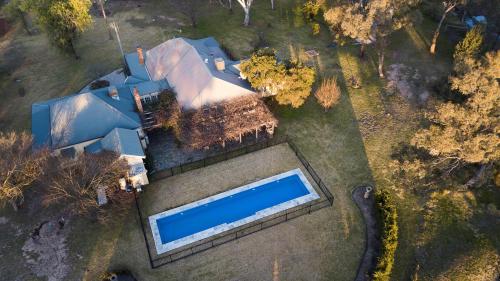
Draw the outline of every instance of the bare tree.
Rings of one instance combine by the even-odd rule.
[[[196,27],[200,9],[201,9],[201,5],[205,4],[205,2],[200,0],[178,0],[175,7],[183,14],[187,17],[189,18],[192,27]]]
[[[8,133],[0,133],[0,203],[4,204],[8,201],[16,211],[24,201],[24,191],[43,175],[48,155],[47,150],[42,149],[36,151],[32,151],[33,140],[30,134],[24,133],[19,133],[12,132]]]
[[[248,26],[250,22],[250,9],[253,2],[253,0],[237,0],[238,2],[242,7],[244,11],[245,15],[244,22],[243,21],[244,26]]]
[[[104,3],[102,3],[106,0],[98,0],[98,4],[101,11],[101,15],[102,15],[105,21],[106,27],[107,31],[108,29],[109,36],[109,40],[112,40],[113,38],[111,27],[108,22],[108,20],[106,12],[104,7]]]
[[[231,13],[233,12],[232,1],[232,0],[218,0],[219,4],[223,7],[228,9],[230,12]],[[227,5],[225,2],[227,1]]]
[[[430,54],[435,54],[437,41],[439,36],[441,27],[448,14],[458,5],[464,0],[447,0],[442,2],[443,6],[443,13],[440,20],[438,25],[434,33],[430,49]]]
[[[99,207],[97,200],[98,194],[98,190],[101,188],[105,189],[107,197],[111,199],[116,198],[119,191],[119,179],[126,176],[129,168],[126,161],[119,158],[117,154],[110,152],[103,152],[99,154],[86,154],[79,156],[78,160],[74,161],[69,161],[61,158],[59,159],[57,171],[51,176],[48,182],[49,190],[43,202],[47,205],[54,203],[64,203],[69,206],[75,214],[86,215],[95,213],[105,218],[103,209]],[[120,206],[122,202],[119,200],[111,203],[115,205]]]
[[[318,102],[325,110],[325,112],[340,101],[341,93],[340,87],[338,86],[337,81],[335,77],[327,79],[323,80],[321,85],[315,93],[315,97],[317,98]]]

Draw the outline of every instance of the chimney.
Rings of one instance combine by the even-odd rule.
[[[144,64],[144,56],[143,51],[141,47],[137,47],[137,51],[139,62],[139,64],[142,64],[140,65]]]
[[[133,92],[133,94],[135,102],[138,112],[142,115],[144,111],[142,106],[142,102],[137,87],[134,87]]]
[[[116,100],[119,100],[119,97],[117,88],[114,86],[109,86],[108,89],[108,96]]]
[[[225,63],[223,59],[224,58],[218,57],[214,59],[214,62],[217,70],[223,72],[225,69]]]

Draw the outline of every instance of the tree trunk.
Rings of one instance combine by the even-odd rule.
[[[387,39],[385,36],[381,36],[381,37],[377,39],[378,45],[378,69],[379,77],[383,79],[384,78],[385,78],[384,74],[384,70],[385,52],[387,43]]]
[[[74,46],[73,39],[71,39],[70,38],[69,47],[71,54],[73,54],[76,60],[78,60],[81,58],[77,55],[76,50]]]
[[[29,26],[28,21],[26,18],[26,13],[22,12],[24,11],[19,10],[19,14],[24,28],[28,35],[33,35]]]
[[[430,52],[431,54],[435,54],[437,41],[439,36],[441,27],[447,15],[455,6],[455,5],[452,6],[446,9],[442,16],[437,28],[434,33],[433,38],[431,43]]]
[[[245,14],[244,22],[244,26],[248,26],[250,22],[250,10],[249,8],[245,8],[244,10]]]
[[[361,43],[360,48],[360,58],[364,58],[366,45],[363,43]]]
[[[481,181],[488,167],[488,165],[484,164],[482,164],[480,168],[477,170],[475,174],[465,185],[467,188],[471,188],[473,187]]]
[[[275,0],[270,0],[271,2],[271,6],[272,10],[275,10],[274,1]]]
[[[98,3],[100,7],[101,11],[101,13],[105,21],[106,27],[108,31],[109,35],[109,40],[113,40],[112,30],[111,29],[109,25],[106,13],[104,8],[103,1],[104,0],[99,0]]]
[[[228,0],[229,10],[231,15],[233,13],[232,0]]]

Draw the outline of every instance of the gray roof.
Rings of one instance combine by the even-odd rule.
[[[107,88],[101,89],[95,91],[73,95],[58,99],[55,99],[32,105],[32,133],[34,137],[35,146],[47,146],[54,149],[72,145],[97,138],[102,138],[112,130],[117,127],[129,129],[135,129],[141,127],[141,121],[137,112],[135,112],[135,104],[132,95],[128,86],[118,89],[120,100],[116,100],[109,97]]]
[[[214,38],[209,37],[204,39],[194,40],[183,38],[178,38],[167,41],[146,52],[146,66],[151,78],[153,81],[166,79],[171,88],[176,92],[178,101],[181,106],[185,108],[197,108],[205,104],[218,102],[240,96],[254,93],[249,84],[244,80],[239,77],[238,61],[231,61],[222,50]],[[214,62],[215,57],[224,59],[226,69],[223,71],[218,71]]]

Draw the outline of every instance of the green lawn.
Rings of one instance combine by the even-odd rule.
[[[409,140],[420,123],[422,111],[396,95],[388,96],[383,95],[385,83],[377,78],[375,52],[371,49],[364,60],[359,60],[357,47],[350,45],[328,49],[330,37],[327,27],[322,25],[320,36],[312,36],[310,27],[294,14],[293,9],[298,1],[293,0],[277,2],[277,10],[271,12],[268,1],[255,1],[251,11],[251,27],[242,27],[243,12],[236,2],[233,15],[214,4],[203,11],[196,28],[188,27],[185,17],[171,8],[170,1],[141,1],[141,8],[132,1],[112,1],[112,20],[119,24],[121,37],[126,51],[131,51],[138,45],[148,48],[175,36],[194,37],[213,36],[238,57],[249,56],[254,48],[267,45],[278,50],[280,56],[297,58],[315,66],[320,77],[338,76],[344,93],[339,105],[325,113],[311,96],[299,110],[270,104],[280,121],[278,133],[290,136],[331,189],[335,197],[333,221],[338,222],[328,238],[341,244],[337,250],[327,254],[326,264],[331,263],[331,268],[321,268],[331,280],[352,280],[364,245],[360,241],[363,227],[361,217],[350,196],[351,189],[361,183],[372,183],[381,188],[390,186],[388,165],[393,147],[401,142]],[[2,99],[0,106],[0,129],[5,130],[30,129],[30,107],[32,102],[65,95],[76,91],[92,80],[122,66],[117,41],[110,41],[102,19],[96,19],[93,28],[84,34],[76,46],[81,59],[77,61],[59,53],[50,46],[43,34],[26,36],[20,26],[0,40],[0,83]],[[150,272],[145,262],[146,254],[138,227],[135,209],[131,208],[128,215],[104,226],[81,219],[75,219],[69,223],[71,231],[67,241],[72,280],[95,280],[96,276],[108,268],[128,267],[134,272],[148,272],[147,277],[157,273],[172,280],[181,280],[184,276],[169,272],[169,266]],[[450,44],[443,35],[438,44],[438,56],[432,57],[426,52],[435,23],[424,18],[422,23],[399,31],[392,36],[387,57],[387,64],[404,63],[419,70],[424,75],[445,76],[450,67]],[[0,230],[1,251],[0,260],[0,275],[14,280],[19,267],[28,272],[20,249],[31,229],[46,217],[56,216],[61,212],[56,208],[43,208],[36,204],[14,215],[9,209],[0,210],[0,217],[5,216],[10,222]],[[414,273],[416,249],[422,239],[419,226],[424,218],[424,199],[402,188],[396,188],[399,216],[400,238],[392,280],[408,280]],[[237,272],[229,276],[222,267],[207,263],[197,269],[193,279],[206,280],[221,280],[238,277]],[[431,279],[436,276],[453,276],[453,266],[438,259],[433,259],[420,268],[421,276]],[[353,75],[361,77],[362,89],[347,88],[343,81]],[[436,232],[431,240],[439,244],[454,232]],[[490,238],[495,236],[495,232],[485,235],[489,247],[498,249],[499,241]],[[480,243],[472,242],[468,252],[461,254],[475,256],[482,255],[476,249]],[[319,52],[319,57],[309,60],[303,51],[313,48]],[[443,266],[449,266],[450,274],[436,270]],[[186,271],[192,270],[188,260],[184,260]],[[25,88],[24,98],[19,95],[19,87]],[[30,274],[22,280],[38,280]],[[471,237],[466,233],[458,241]],[[3,235],[17,232],[20,236]],[[485,220],[472,216],[481,223]],[[448,251],[459,251],[448,246]],[[304,257],[296,256],[297,263]]]

